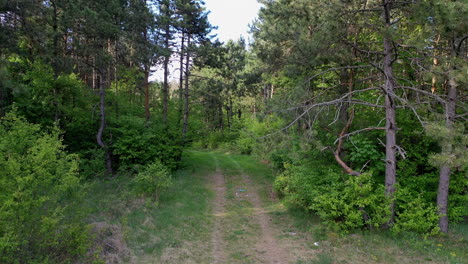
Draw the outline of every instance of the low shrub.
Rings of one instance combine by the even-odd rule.
[[[409,191],[408,189],[400,188],[397,192],[397,198],[396,202],[397,206],[396,213],[396,220],[392,229],[394,232],[399,233],[406,231],[410,231],[430,235],[434,235],[440,232],[438,225],[439,216],[438,215],[436,206],[425,201],[420,194],[416,194]]]
[[[390,201],[384,196],[384,189],[382,185],[376,186],[373,181],[371,173],[365,173],[359,176],[351,176],[344,182],[336,182],[328,187],[325,192],[315,197],[311,207],[325,222],[330,227],[343,231],[348,231],[353,229],[379,227],[388,221]]]
[[[316,212],[329,227],[346,232],[352,229],[360,228],[377,227],[386,222],[388,214],[389,203],[384,195],[383,186],[378,186],[373,182],[371,173],[365,173],[358,177],[343,174],[340,170],[332,166],[320,165],[317,161],[309,166],[299,165],[286,165],[286,169],[275,181],[275,187],[279,194],[283,196],[286,203],[292,205],[308,210]]]
[[[134,189],[136,194],[141,195],[146,197],[150,197],[157,202],[162,191],[163,191],[170,187],[172,183],[171,175],[167,167],[160,162],[156,161],[146,166],[142,171],[138,173],[134,180]]]
[[[342,182],[343,175],[333,167],[328,167],[318,164],[310,164],[310,166],[300,165],[294,165],[286,163],[284,172],[277,177],[274,184],[275,188],[279,195],[284,197],[286,203],[290,205],[297,206],[310,211],[315,198],[328,190],[326,189],[335,182]]]

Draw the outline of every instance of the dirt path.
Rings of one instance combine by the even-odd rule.
[[[214,223],[214,229],[212,233],[212,243],[213,247],[212,253],[213,259],[213,263],[226,263],[226,257],[224,249],[225,245],[222,235],[223,216],[226,214],[226,188],[225,183],[224,176],[220,170],[218,160],[213,156],[216,166],[216,172],[212,176],[212,181],[214,185],[215,198],[213,202]]]
[[[212,156],[216,166],[216,172],[209,177],[210,185],[214,192],[215,196],[212,204],[213,208],[214,222],[211,240],[212,246],[212,257],[213,263],[258,263],[281,264],[288,263],[290,257],[288,253],[282,246],[277,237],[281,235],[281,231],[272,226],[271,219],[261,199],[258,189],[255,184],[236,161],[228,157],[227,160],[234,165],[236,173],[226,178],[220,168],[218,157]]]
[[[258,193],[259,191],[248,175],[243,170],[239,163],[233,159],[229,158],[230,161],[234,163],[241,173],[241,182],[246,186],[250,186],[250,191],[246,190],[243,195],[246,199],[252,203],[254,212],[253,211],[254,221],[259,223],[261,230],[260,235],[257,239],[255,247],[258,254],[257,257],[262,263],[287,263],[291,259],[289,255],[276,238],[281,232],[271,225],[271,219]]]

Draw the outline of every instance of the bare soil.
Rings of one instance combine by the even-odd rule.
[[[267,194],[267,190],[248,175],[235,160],[230,159],[235,165],[240,173],[233,175],[224,175],[218,166],[215,173],[209,177],[210,185],[215,195],[213,202],[214,221],[212,235],[212,257],[213,263],[261,263],[276,264],[295,263],[303,257],[307,259],[314,258],[315,252],[304,238],[291,231],[290,226],[282,224],[278,225],[272,218],[272,210],[264,199],[275,199],[275,197]]]
[[[224,249],[225,245],[222,235],[222,231],[223,221],[222,217],[225,215],[226,211],[225,207],[226,203],[226,188],[224,179],[224,175],[220,172],[218,168],[215,174],[212,175],[212,181],[214,185],[215,198],[213,202],[214,224],[214,228],[212,234],[212,243],[213,247],[212,254],[214,263],[226,263],[226,257]]]

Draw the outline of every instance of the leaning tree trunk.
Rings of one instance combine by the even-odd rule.
[[[451,169],[448,165],[443,165],[440,170],[439,179],[439,183],[437,197],[437,204],[439,216],[439,227],[442,232],[447,233],[448,231],[448,200],[449,188]],[[453,125],[455,117],[456,104],[457,96],[457,84],[453,76],[449,78],[448,95],[448,101],[446,105],[445,117],[446,119],[446,127],[449,131],[453,129]],[[443,144],[442,149],[442,153],[445,155],[450,155],[452,152],[452,142],[449,140]]]
[[[105,88],[103,82],[104,75],[101,72],[100,77],[98,83],[99,84],[100,108],[100,126],[99,128],[96,136],[98,145],[105,150],[105,153],[106,157],[105,157],[107,173],[110,175],[113,175],[111,154],[108,146],[107,146],[103,140],[103,135],[106,125],[105,99]]]
[[[384,87],[385,95],[385,102],[386,124],[385,128],[386,134],[386,156],[385,161],[386,165],[385,176],[385,194],[391,201],[388,224],[386,225],[389,226],[394,223],[395,209],[395,205],[394,198],[396,179],[396,121],[395,104],[393,94],[394,94],[396,85],[392,67],[393,59],[393,49],[392,40],[389,32],[391,28],[391,8],[392,0],[383,0],[383,17],[385,25],[385,33],[383,42],[384,48],[384,54],[383,69],[385,81]]]

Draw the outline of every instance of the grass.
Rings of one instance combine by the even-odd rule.
[[[298,208],[288,208],[287,212],[282,212],[275,214],[276,221],[280,223],[287,221],[291,222],[290,229],[303,234],[313,241],[318,242],[319,247],[311,243],[309,245],[310,249],[315,247],[320,251],[314,259],[308,259],[302,258],[296,263],[414,263],[468,263],[468,254],[467,250],[468,246],[466,233],[467,223],[456,224],[452,228],[452,234],[445,236],[431,237],[427,238],[420,234],[413,233],[395,234],[390,231],[356,231],[350,234],[340,234],[330,230],[320,224],[320,219],[315,215],[304,211]]]
[[[299,258],[298,263],[454,263],[468,263],[468,223],[454,224],[451,228],[452,232],[449,236],[427,237],[414,233],[395,234],[390,231],[358,231],[345,235],[331,231],[322,225],[318,216],[298,208],[286,208],[277,202],[273,202],[268,196],[271,191],[271,185],[274,179],[274,175],[268,167],[255,161],[249,156],[231,154],[225,157],[231,160],[230,164],[226,159],[221,164],[227,174],[231,173],[242,168],[243,172],[249,174],[254,181],[261,187],[260,194],[270,210],[274,224],[283,229],[283,234],[296,234],[291,238],[308,241],[303,248],[297,250]],[[311,258],[305,254],[301,256],[305,251],[316,250],[315,257]],[[315,246],[315,242],[319,242],[319,246]]]
[[[132,178],[128,176],[119,176],[112,180],[98,181],[91,187],[88,207],[92,209],[92,216],[89,222],[106,222],[120,226],[124,232],[125,242],[132,254],[124,260],[135,263],[152,263],[156,260],[160,263],[185,263],[187,258],[200,264],[209,262],[206,252],[209,252],[212,221],[210,211],[210,204],[213,194],[206,184],[205,174],[215,170],[215,168],[211,155],[204,152],[190,152],[185,155],[183,168],[173,175],[173,184],[168,191],[162,193],[158,203],[136,197],[132,192]]]
[[[200,151],[190,151],[185,154],[183,168],[174,174],[174,183],[168,191],[161,194],[159,204],[136,197],[132,192],[132,178],[128,176],[119,176],[111,180],[98,180],[90,186],[85,206],[91,213],[89,223],[106,223],[113,228],[106,229],[118,234],[111,234],[115,238],[124,238],[119,241],[108,240],[105,244],[111,243],[110,248],[102,244],[110,253],[103,258],[119,258],[123,261],[135,263],[212,263],[211,237],[214,221],[212,213],[212,202],[214,194],[210,186],[210,175],[220,168],[225,176],[226,188],[226,213],[222,219],[224,247],[230,263],[258,263],[254,249],[260,227],[252,218],[253,206],[247,199],[243,199],[241,189],[248,192],[255,187],[272,219],[272,224],[281,231],[281,245],[287,247],[296,259],[294,263],[464,263],[468,263],[468,226],[467,222],[451,226],[452,233],[448,236],[432,237],[426,238],[418,234],[408,233],[397,235],[387,231],[358,231],[345,235],[334,232],[324,227],[317,216],[297,208],[286,208],[280,201],[271,199],[274,174],[267,166],[259,163],[249,156]],[[250,183],[245,181],[244,174],[249,175]]]
[[[226,191],[226,216],[222,219],[223,233],[223,237],[225,241],[224,250],[226,253],[229,263],[256,263],[256,254],[254,250],[256,239],[258,237],[260,228],[252,219],[253,206],[243,195],[252,191],[251,186],[248,186],[243,179],[242,172],[236,163],[228,155],[218,152],[213,154],[218,161],[218,165],[225,177]]]

